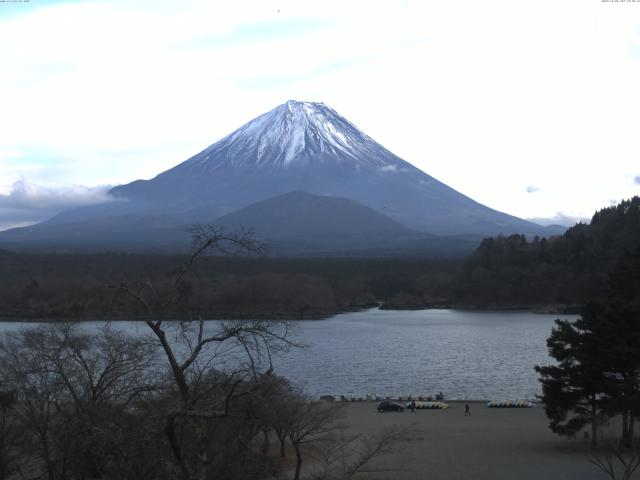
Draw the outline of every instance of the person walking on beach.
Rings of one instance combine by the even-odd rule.
[[[464,416],[466,417],[467,416],[471,416],[470,411],[469,404],[467,404],[469,403],[465,404],[465,412]]]
[[[416,412],[416,404],[415,400],[412,399],[411,404],[411,410],[414,415]]]

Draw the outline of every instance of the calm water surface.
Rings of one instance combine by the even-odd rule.
[[[290,352],[286,357],[275,360],[276,372],[287,377],[313,395],[331,394],[338,395],[414,395],[433,394],[442,391],[448,399],[531,399],[541,391],[533,365],[551,363],[545,343],[557,315],[543,315],[524,312],[506,312],[445,310],[385,311],[373,310],[341,314],[326,320],[297,322],[296,334],[299,339],[310,346],[304,350]],[[114,322],[113,326],[135,333],[146,333],[145,326],[138,322]],[[18,328],[25,323],[0,323],[0,332]],[[101,322],[85,322],[82,327],[90,330],[98,327]],[[577,318],[565,315],[561,318]]]
[[[300,329],[301,337],[312,343],[309,351],[293,353],[279,365],[288,377],[304,386],[312,394],[346,394],[409,395],[434,394],[441,391],[450,399],[503,399],[532,398],[541,391],[533,365],[553,362],[547,352],[546,341],[557,315],[542,315],[525,312],[503,312],[443,310],[399,311],[368,310],[362,312],[343,314],[321,322],[301,322]]]

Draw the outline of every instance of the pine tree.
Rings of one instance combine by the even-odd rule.
[[[548,366],[535,366],[536,371],[540,373],[543,392],[542,399],[546,413],[550,421],[550,429],[559,435],[573,436],[587,425],[591,423],[591,440],[594,447],[597,442],[597,427],[604,410],[608,380],[604,372],[604,366],[598,353],[600,346],[592,321],[597,318],[602,306],[598,304],[590,304],[585,309],[582,317],[574,322],[558,319],[547,342],[550,355],[558,361],[558,365]]]
[[[547,343],[550,354],[559,364],[551,366],[536,366],[543,389],[542,399],[553,432],[563,435],[574,435],[587,424],[591,422],[593,446],[597,441],[597,424],[601,421],[620,415],[622,428],[620,440],[623,445],[630,446],[634,438],[635,421],[640,415],[640,311],[637,288],[640,284],[640,248],[633,255],[627,254],[612,273],[610,281],[610,290],[604,302],[592,302],[584,308],[580,318],[574,322],[557,320]]]

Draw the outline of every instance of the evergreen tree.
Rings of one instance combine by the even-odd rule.
[[[600,339],[601,344],[599,354],[606,367],[605,373],[607,377],[608,393],[605,409],[609,416],[620,415],[622,422],[621,440],[624,446],[631,446],[634,434],[635,419],[640,415],[640,311],[627,305],[617,302],[612,302],[607,308],[600,320],[602,328]]]
[[[634,436],[635,420],[640,414],[640,312],[637,288],[640,284],[640,248],[632,255],[627,253],[618,264],[610,278],[610,289],[604,302],[592,302],[585,307],[580,318],[574,322],[556,320],[556,324],[547,342],[550,354],[559,364],[552,366],[537,366],[536,371],[540,373],[543,390],[542,398],[552,431],[562,435],[573,435],[591,422],[593,446],[597,441],[597,422],[619,415],[622,421],[621,441],[623,445],[630,446]]]
[[[594,330],[593,320],[597,318],[602,306],[598,304],[591,304],[585,308],[581,318],[574,322],[558,319],[547,342],[550,355],[558,361],[558,365],[548,366],[535,366],[536,371],[540,373],[543,392],[541,399],[550,422],[551,431],[561,435],[572,436],[591,423],[591,440],[594,447],[597,442],[597,426],[604,410],[608,380],[599,353],[600,343]]]
[[[625,446],[630,446],[634,436],[635,419],[640,416],[640,247],[632,253],[625,253],[621,258],[611,276],[608,308],[603,320],[612,334],[603,341],[603,354],[610,363],[610,374],[616,390],[612,392],[613,400],[608,408],[612,413],[619,414],[622,418],[622,441]],[[636,216],[636,223],[640,217]]]

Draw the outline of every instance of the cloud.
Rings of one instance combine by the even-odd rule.
[[[29,182],[25,178],[15,182],[7,193],[0,193],[0,230],[30,225],[48,219],[63,210],[71,208],[109,202],[115,200],[107,193],[111,186],[105,186],[89,187],[78,185],[59,187],[44,186]]]
[[[548,217],[527,218],[527,220],[537,224],[545,226],[552,225],[559,225],[569,227],[573,226],[579,222],[588,223],[590,220],[590,218],[578,215],[571,214],[562,212],[557,212],[554,216]]]
[[[635,172],[640,146],[637,141],[640,73],[640,9],[604,8],[598,1],[526,2],[461,0],[457,2],[398,0],[394,2],[266,0],[229,2],[157,0],[52,2],[42,0],[2,5],[0,24],[0,185],[9,185],[22,175],[37,183],[77,184],[124,183],[137,178],[149,178],[191,156],[254,117],[291,98],[324,101],[394,153],[475,200],[521,217],[544,217],[557,211],[590,212],[602,207],[610,197],[637,195],[638,185],[628,173]],[[545,186],[533,196],[525,191],[528,182]]]
[[[640,185],[640,174],[636,175],[633,179],[634,183]]]
[[[79,185],[56,187],[41,186],[22,179],[15,182],[8,194],[0,194],[0,207],[17,209],[36,210],[45,210],[62,209],[109,202],[114,199],[107,193],[111,186],[88,187]]]
[[[537,186],[533,185],[528,185],[526,188],[527,193],[533,193],[538,191],[539,189]]]

